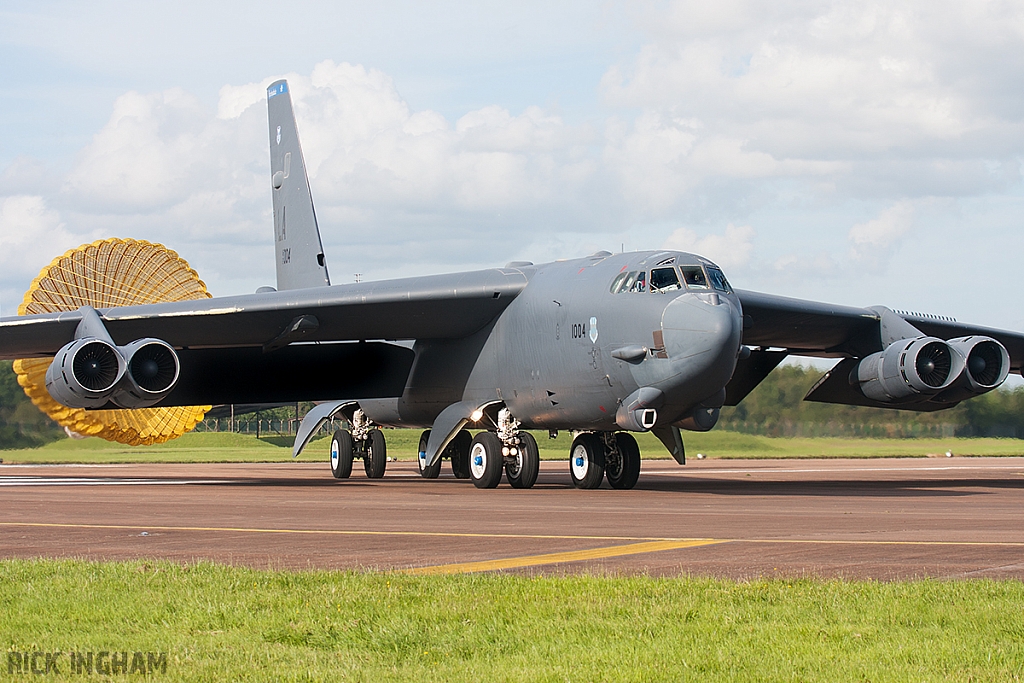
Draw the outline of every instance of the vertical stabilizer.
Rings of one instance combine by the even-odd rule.
[[[281,79],[268,87],[268,103],[272,188],[275,236],[275,258],[278,290],[298,289],[330,285],[329,278],[299,140],[287,82]]]

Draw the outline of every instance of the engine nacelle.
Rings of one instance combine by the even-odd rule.
[[[59,350],[46,372],[46,387],[51,396],[62,405],[74,408],[97,408],[107,403],[125,374],[127,366],[125,360],[114,345],[102,339],[85,337],[71,342]]]
[[[112,402],[123,408],[143,408],[153,406],[172,391],[178,380],[180,367],[177,355],[172,347],[161,339],[145,338],[133,342],[119,349],[125,359],[127,370],[121,383],[111,397]]]
[[[995,389],[1003,383],[1009,374],[1010,360],[1008,350],[999,342],[987,336],[969,336],[948,340],[949,345],[960,353],[965,359],[965,370],[957,385],[974,395],[979,395]]]
[[[64,346],[56,355],[46,372],[46,387],[51,396],[61,404],[73,408],[96,409],[110,402],[127,409],[151,407],[169,394],[178,381],[180,366],[176,352],[165,341],[149,338],[141,339],[119,348],[107,340],[94,337],[83,337]]]
[[[862,393],[870,399],[881,402],[898,402],[916,396],[927,396],[936,394],[951,386],[963,372],[965,363],[964,356],[947,342],[933,337],[920,337],[895,341],[883,351],[865,357],[854,370],[851,377],[851,383],[858,384]]]

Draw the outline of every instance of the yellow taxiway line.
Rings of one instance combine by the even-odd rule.
[[[472,533],[420,531],[406,531],[221,527],[67,523],[21,522],[0,521],[0,528],[23,527],[45,528],[239,533],[350,536],[499,539],[596,541],[619,543],[589,549],[410,568],[396,571],[412,575],[430,575],[484,572],[609,558],[663,551],[730,543],[872,546],[937,546],[1024,547],[1024,542],[1002,541],[953,541],[842,539],[707,538],[626,537],[620,536],[536,534]]]
[[[401,570],[400,573],[415,575],[459,574],[501,570],[608,558],[724,543],[729,541],[708,539],[679,541],[654,541],[602,547],[592,549],[516,557],[492,560],[429,566]]]
[[[628,541],[667,541],[674,542],[711,539],[691,539],[656,537],[538,534],[478,533],[415,531],[304,529],[231,527],[175,526],[157,526],[141,524],[123,525],[111,524],[59,523],[25,522],[0,522],[0,527],[28,527],[126,530],[212,532],[318,535],[434,537],[512,539],[559,540]]]

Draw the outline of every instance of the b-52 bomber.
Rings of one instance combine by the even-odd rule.
[[[455,475],[483,488],[497,487],[504,473],[511,487],[531,488],[540,467],[537,443],[528,430],[572,430],[569,473],[576,488],[633,488],[640,472],[641,454],[633,433],[652,431],[681,465],[686,461],[681,430],[706,431],[715,427],[721,407],[736,405],[788,355],[840,359],[809,391],[805,400],[918,411],[940,410],[995,389],[1024,365],[1024,334],[963,324],[947,318],[896,312],[888,308],[838,306],[735,289],[715,263],[694,254],[666,250],[614,254],[604,251],[582,258],[539,264],[516,262],[488,270],[331,286],[286,82],[271,84],[268,99],[277,286],[248,295],[0,318],[0,359],[53,357],[46,379],[49,395],[66,406],[85,409],[308,401],[319,403],[305,416],[294,445],[296,456],[323,422],[336,416],[349,425],[331,439],[331,471],[337,479],[350,477],[354,459],[362,459],[368,477],[382,477],[387,462],[383,426],[424,428],[418,455],[421,475],[434,479],[447,458]]]

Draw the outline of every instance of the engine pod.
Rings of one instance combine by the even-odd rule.
[[[857,385],[866,397],[884,403],[899,402],[912,397],[934,395],[951,386],[960,376],[964,369],[964,358],[959,351],[943,340],[932,337],[920,337],[895,341],[883,351],[865,357],[851,373],[851,382]]]
[[[46,371],[46,389],[53,399],[67,407],[84,409],[97,408],[107,403],[126,371],[126,362],[116,347],[104,340],[96,338],[82,338],[69,343],[60,349]]]
[[[1010,359],[1008,351],[1001,343],[989,337],[976,335],[949,340],[949,345],[960,353],[965,358],[965,369],[960,384],[976,395],[985,393],[1000,386],[1007,378],[1010,368]]]
[[[171,392],[177,383],[180,370],[180,364],[176,353],[172,347],[162,340],[151,338],[143,338],[120,348],[128,368],[121,383],[110,399],[117,405],[123,408],[144,408],[154,405]]]

